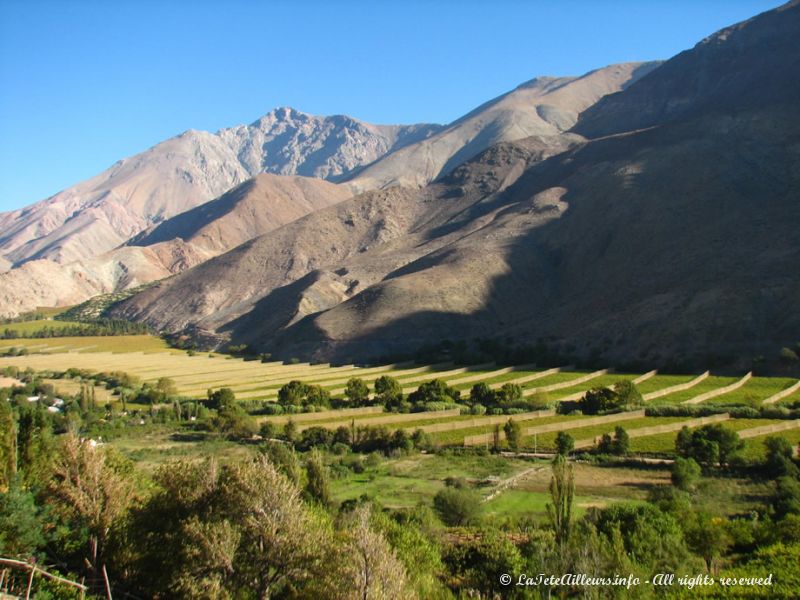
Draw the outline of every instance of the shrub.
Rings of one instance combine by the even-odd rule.
[[[685,491],[693,491],[701,474],[701,469],[697,462],[691,458],[677,457],[674,463],[671,472],[671,479],[674,486],[679,489]]]
[[[480,498],[476,493],[470,490],[451,487],[445,487],[434,496],[434,508],[444,524],[451,526],[464,526],[473,524],[478,520],[481,510]]]

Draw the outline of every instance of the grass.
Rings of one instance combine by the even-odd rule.
[[[473,427],[457,430],[433,433],[431,434],[432,440],[436,443],[444,445],[463,445],[465,437],[475,435],[492,433],[495,429],[495,425],[485,425],[483,426]],[[532,419],[522,420],[515,419],[523,428],[547,424],[582,420],[589,417],[577,416],[555,415],[557,416],[541,417]],[[507,419],[513,419],[514,415],[508,415]],[[500,427],[502,431],[503,423],[500,423]]]
[[[674,455],[675,441],[678,432],[670,432],[672,433],[659,434],[631,440],[631,451],[635,453],[646,453]],[[721,423],[727,428],[736,431],[774,424],[783,422],[779,420],[763,419],[731,419]],[[790,431],[778,434],[783,435],[794,432]],[[752,440],[745,440],[746,445]]]
[[[149,335],[130,335],[128,336],[100,336],[68,337],[37,339],[0,340],[0,349],[15,347],[20,348],[25,347],[38,352],[46,351],[47,347],[58,347],[63,350],[57,354],[63,354],[67,351],[90,351],[94,353],[105,352],[127,353],[140,352],[181,352],[169,348],[165,341],[160,338]],[[51,356],[51,360],[57,360],[55,356]],[[62,322],[49,322],[57,325]],[[6,359],[0,359],[0,364]],[[67,354],[64,358],[70,358]]]
[[[641,427],[648,427],[669,424],[686,420],[686,417],[644,417],[637,419],[633,419],[616,423],[607,423],[567,430],[567,433],[576,441],[598,437],[606,433],[612,433],[617,425],[628,431]],[[535,440],[536,450],[551,451],[555,449],[555,439],[559,432],[551,432],[537,435]],[[534,438],[530,436],[523,439],[523,446],[530,448],[534,448]]]
[[[0,331],[10,330],[16,332],[21,335],[28,335],[50,328],[77,327],[87,327],[83,323],[68,321],[56,321],[48,319],[30,321],[0,325]]]
[[[796,383],[795,379],[787,378],[755,377],[750,380],[742,387],[736,390],[711,401],[720,404],[743,404],[753,406],[760,406],[762,401],[779,392],[790,387]]]
[[[375,467],[366,469],[362,474],[348,473],[332,481],[332,494],[335,500],[340,501],[357,498],[366,495],[379,501],[382,505],[393,508],[412,507],[422,502],[430,505],[435,494],[444,487],[444,479],[449,476],[462,477],[468,480],[481,480],[491,476],[506,478],[529,467],[529,463],[516,459],[509,459],[498,456],[483,456],[469,455],[459,456],[418,454],[397,459],[384,459]]]
[[[636,386],[637,388],[642,395],[657,391],[677,385],[687,383],[698,376],[696,375],[662,375],[658,374]]]
[[[678,392],[659,398],[650,401],[647,403],[651,405],[674,404],[678,404],[691,399],[697,396],[720,388],[734,383],[741,378],[735,377],[731,377],[709,376],[698,384],[686,390]]]

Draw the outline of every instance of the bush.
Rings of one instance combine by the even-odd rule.
[[[436,494],[434,498],[434,508],[444,524],[451,526],[464,526],[476,523],[482,510],[479,496],[471,490],[446,487]]]
[[[674,486],[679,489],[685,491],[693,491],[701,474],[701,469],[697,462],[691,458],[677,457],[674,463],[671,472],[671,479]]]

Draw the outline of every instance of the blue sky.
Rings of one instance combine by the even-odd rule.
[[[253,121],[274,107],[287,105],[314,114],[346,114],[375,123],[445,122],[537,75],[576,75],[609,63],[668,58],[722,27],[776,6],[781,2],[752,0],[664,0],[458,1],[286,2],[228,1],[0,0],[0,212],[38,201],[164,139],[190,128],[212,130]]]

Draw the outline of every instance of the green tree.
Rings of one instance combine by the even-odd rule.
[[[392,406],[402,401],[403,397],[402,387],[399,381],[392,376],[384,375],[375,380],[374,386],[376,397],[380,404]]]
[[[793,462],[793,446],[787,439],[779,436],[769,436],[763,441],[766,448],[766,456],[764,466],[768,475],[772,477],[778,477],[786,475],[796,477],[798,473],[798,468]]]
[[[470,402],[473,404],[479,404],[488,407],[492,406],[496,403],[497,397],[496,399],[497,394],[484,382],[479,382],[472,386],[470,393]]]
[[[625,406],[629,408],[640,406],[642,405],[644,401],[642,396],[633,382],[629,380],[620,380],[614,384],[613,389],[617,396],[621,405]]]
[[[612,453],[618,456],[624,456],[628,454],[630,449],[630,439],[628,434],[624,428],[618,425],[615,429],[614,436],[612,442]]]
[[[8,557],[26,560],[35,555],[40,548],[45,545],[44,525],[40,509],[37,505],[33,495],[29,490],[25,490],[18,486],[13,485],[0,495],[0,555]]]
[[[322,506],[327,507],[332,506],[332,501],[328,471],[323,459],[322,455],[319,451],[315,450],[311,452],[306,464],[307,483],[305,489],[305,494],[308,499],[318,503]]]
[[[588,415],[599,414],[619,409],[623,404],[618,394],[612,389],[605,387],[594,387],[587,391],[584,395],[582,399],[578,401],[578,407],[584,414]]]
[[[174,380],[166,377],[161,377],[163,378],[159,378],[156,384],[156,389],[162,394],[164,399],[167,399],[177,395],[178,393],[177,386]]]
[[[505,404],[513,404],[522,400],[522,389],[520,385],[509,382],[502,385],[498,395],[501,402]]]
[[[235,393],[229,388],[222,388],[215,391],[210,391],[208,398],[208,407],[210,408],[219,410],[226,407],[234,405],[236,401]]]
[[[519,450],[522,437],[522,428],[520,424],[512,419],[509,419],[504,427],[504,431],[509,448],[515,452]]]
[[[16,448],[16,427],[12,410],[7,394],[0,393],[0,493],[6,491],[10,485],[16,472],[17,463]]]
[[[677,457],[671,469],[671,480],[674,486],[681,490],[690,492],[694,490],[701,474],[701,470],[699,465],[694,459],[690,458]]]
[[[281,387],[278,393],[278,403],[285,406],[298,406],[303,404],[308,392],[308,385],[298,380],[293,380]]]
[[[546,505],[547,515],[554,533],[556,544],[562,551],[570,536],[572,526],[573,510],[575,488],[573,467],[568,462],[563,454],[558,454],[552,464],[552,475],[549,488],[551,502]]]
[[[330,407],[330,393],[319,385],[309,385],[306,394],[305,403],[317,407]]]
[[[726,551],[731,544],[731,539],[725,527],[727,520],[719,517],[713,517],[706,513],[697,514],[686,530],[686,539],[691,549],[704,560],[708,574],[712,573],[714,561]]]
[[[366,404],[368,402],[370,390],[366,383],[361,378],[351,378],[347,383],[345,389],[345,396],[352,405],[359,406]]]
[[[561,456],[567,456],[573,451],[575,442],[571,435],[564,431],[561,431],[557,433],[555,440],[557,454]]]

